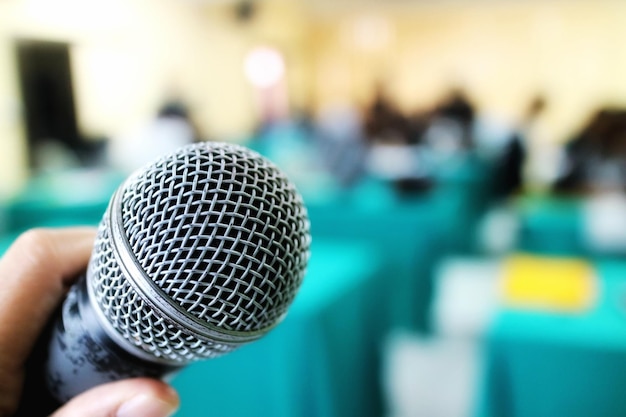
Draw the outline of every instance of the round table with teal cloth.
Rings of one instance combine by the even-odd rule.
[[[317,190],[301,189],[310,219],[313,239],[351,239],[371,243],[388,263],[388,283],[389,289],[385,294],[393,299],[386,303],[390,309],[384,312],[391,327],[400,327],[418,331],[428,331],[428,313],[431,296],[432,276],[436,261],[450,246],[451,242],[464,237],[463,232],[457,228],[458,220],[464,216],[465,211],[463,195],[452,189],[441,189],[437,187],[423,192],[411,195],[400,194],[386,181],[369,179],[348,190],[335,190],[328,188]]]
[[[86,169],[59,172],[54,174],[41,175],[30,179],[21,191],[10,199],[1,203],[2,209],[2,229],[0,229],[0,255],[4,253],[20,234],[31,228],[42,227],[95,226],[99,223],[109,203],[110,198],[115,190],[122,182],[124,178],[123,174],[116,171],[104,169]]]
[[[480,406],[477,415],[481,417],[552,417],[556,416],[579,417],[616,417],[626,415],[626,396],[624,392],[626,385],[626,260],[601,260],[596,263],[598,282],[598,298],[594,307],[586,311],[578,313],[561,313],[524,310],[506,310],[499,314],[492,327],[487,344],[485,369]]]
[[[0,235],[0,256],[4,255],[6,251],[13,243],[18,237],[20,233],[11,233],[9,234],[4,234]]]
[[[5,234],[17,233],[35,227],[53,227],[77,225],[97,225],[108,205],[110,198],[117,187],[122,183],[124,176],[117,171],[107,170],[85,169],[81,170],[64,171],[52,174],[44,174],[30,179],[22,190],[14,197],[3,203]]]
[[[584,206],[584,201],[583,197],[546,195],[530,195],[519,198],[515,203],[520,220],[520,226],[518,242],[518,249],[523,251],[553,255],[577,255],[586,254],[592,252],[585,241]]]
[[[386,264],[376,249],[364,243],[345,241],[326,241],[319,239],[313,242],[311,261],[302,287],[284,322],[260,340],[245,346],[225,356],[191,365],[174,378],[173,384],[180,392],[182,405],[177,417],[225,416],[234,417],[252,416],[293,417],[303,416],[346,417],[380,416],[383,412],[380,386],[381,348],[385,331],[380,312],[386,308],[380,300],[386,288]]]

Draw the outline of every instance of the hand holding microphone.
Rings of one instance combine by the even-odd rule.
[[[0,416],[12,416],[21,401],[20,413],[36,416],[35,412],[43,407],[42,398],[23,391],[26,362],[42,329],[71,284],[87,264],[95,236],[95,230],[88,228],[73,228],[58,230],[33,230],[21,236],[12,246],[0,261],[0,355]],[[79,416],[102,417],[167,417],[178,407],[178,398],[175,392],[161,381],[144,378],[135,378],[104,385],[81,394],[56,411],[53,417],[75,417]]]
[[[131,176],[114,195],[101,223],[86,275],[71,289],[62,307],[59,320],[53,327],[46,373],[50,391],[59,401],[66,401],[95,386],[118,380],[145,376],[162,378],[195,361],[215,357],[261,337],[282,320],[302,281],[307,261],[310,240],[308,219],[300,196],[295,188],[275,166],[256,153],[235,145],[203,143],[189,146],[162,158]]]

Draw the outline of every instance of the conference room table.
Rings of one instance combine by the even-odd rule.
[[[552,311],[541,309],[506,307],[496,318],[489,333],[486,346],[484,379],[482,383],[482,393],[477,415],[481,417],[544,417],[564,416],[573,417],[616,417],[626,415],[626,396],[623,391],[626,386],[626,259],[600,259],[592,263],[595,274],[595,298],[589,307],[576,311]]]
[[[310,216],[312,237],[330,239],[356,239],[370,242],[388,262],[389,285],[391,290],[387,292],[394,299],[388,317],[390,327],[400,327],[415,331],[429,331],[428,313],[431,300],[433,272],[438,259],[451,251],[467,248],[474,235],[474,228],[484,200],[484,171],[465,159],[450,164],[433,182],[432,187],[420,191],[406,192],[399,190],[392,181],[367,176],[351,188],[343,189],[327,184],[320,188],[301,186],[301,191]]]
[[[20,234],[29,229],[40,227],[96,226],[100,221],[109,203],[110,198],[115,190],[124,180],[124,175],[117,171],[106,169],[77,169],[58,172],[53,174],[41,174],[30,179],[18,194],[7,200],[0,202],[0,254],[1,256]]]
[[[300,416],[349,417],[379,416],[383,414],[380,386],[381,349],[385,332],[381,318],[382,312],[389,306],[378,301],[388,288],[385,262],[375,248],[364,242],[315,239],[312,244],[311,259],[303,285],[284,322],[263,338],[222,357],[190,365],[174,378],[173,385],[180,391],[182,406],[176,417],[225,416],[233,417],[242,416],[296,417]]]
[[[520,224],[518,248],[530,252],[557,255],[579,255],[591,252],[588,244],[585,239],[584,206],[584,197],[545,195],[527,195],[519,198],[515,201],[515,207],[520,219]]]
[[[106,169],[78,169],[58,172],[53,174],[42,174],[30,179],[19,193],[7,201],[3,202],[4,230],[0,230],[9,235],[21,232],[34,227],[56,227],[74,225],[97,225],[105,211],[112,195],[115,190],[124,180],[124,175],[118,171]]]
[[[418,330],[426,330],[426,315],[430,299],[432,270],[434,261],[444,249],[443,234],[448,225],[443,219],[446,212],[440,208],[440,201],[430,192],[407,196],[398,195],[390,185],[383,181],[372,180],[363,182],[357,187],[334,194],[327,190],[317,196],[309,190],[302,190],[310,219],[313,239],[350,239],[368,242],[376,248],[377,253],[387,261],[387,280],[388,290],[380,296],[391,297],[386,303],[391,309],[384,312],[390,327],[402,327]]]

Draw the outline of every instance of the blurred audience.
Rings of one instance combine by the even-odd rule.
[[[547,99],[541,95],[537,95],[530,103],[523,117],[520,132],[524,139],[524,145],[526,149],[526,159],[523,169],[523,180],[525,189],[531,191],[545,191],[550,189],[559,176],[562,168],[563,160],[562,146],[551,135],[546,125],[544,116],[547,105]]]
[[[606,190],[615,190],[624,191],[626,183],[626,110],[608,108],[597,111],[583,129],[567,144],[563,176],[559,178],[554,187],[556,192],[574,192]]]
[[[365,161],[368,151],[368,145],[363,127],[362,117],[354,107],[339,104],[332,107],[328,107],[321,112],[317,120],[316,137],[324,165],[342,186],[351,186],[363,175],[365,167]]]
[[[437,142],[441,142],[444,137],[448,140],[447,146],[457,149],[467,149],[471,147],[473,142],[472,133],[472,129],[475,117],[475,111],[473,106],[464,92],[459,88],[455,86],[441,104],[436,107],[431,120],[431,127],[436,128],[440,137],[435,136],[433,145],[437,147]]]
[[[546,100],[538,94],[530,103],[519,125],[509,133],[509,137],[500,157],[496,159],[494,181],[494,196],[498,199],[506,198],[516,193],[548,186],[555,180],[559,162],[553,159],[558,158],[558,148],[552,144],[542,128],[540,118],[547,104]]]
[[[365,111],[365,131],[368,142],[376,144],[407,144],[406,131],[407,126],[406,119],[382,86],[378,86],[375,95],[371,104]]]
[[[145,164],[163,155],[171,152],[182,146],[192,143],[200,139],[199,134],[193,122],[188,108],[180,99],[173,99],[165,102],[158,111],[155,119],[144,126],[115,142],[116,147],[112,148],[111,164],[125,172],[131,172]]]

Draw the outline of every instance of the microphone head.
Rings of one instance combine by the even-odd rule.
[[[303,279],[309,255],[310,238],[308,217],[301,197],[295,187],[277,167],[259,154],[238,145],[211,143],[201,143],[188,146],[158,160],[133,174],[115,193],[101,223],[87,274],[87,285],[91,301],[106,332],[128,350],[148,360],[178,365],[225,353],[244,343],[258,339],[281,321],[294,298]]]

